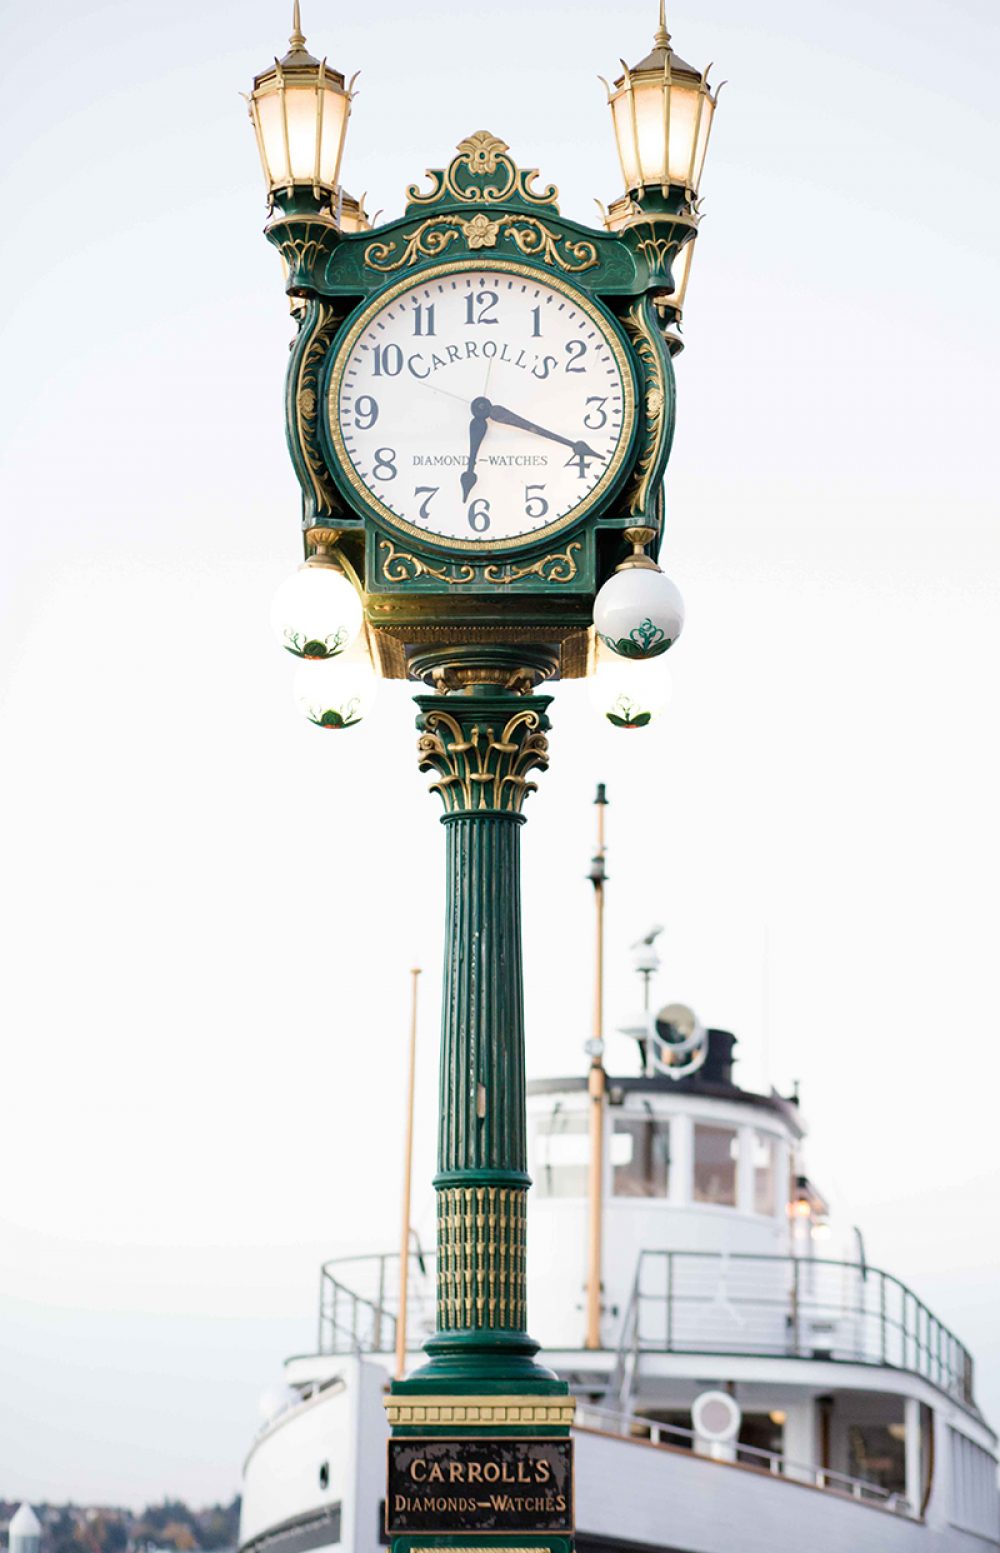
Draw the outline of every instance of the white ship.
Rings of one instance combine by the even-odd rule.
[[[585,1076],[536,1080],[527,1086],[533,1189],[529,1196],[529,1331],[543,1346],[538,1358],[567,1381],[577,1400],[575,1424],[577,1544],[582,1553],[974,1553],[1000,1548],[997,1438],[975,1405],[973,1359],[957,1337],[897,1277],[866,1262],[857,1231],[853,1255],[836,1256],[825,1201],[804,1170],[804,1124],[797,1098],[749,1092],[733,1081],[734,1035],[702,1027],[682,1005],[632,1023],[640,1054],[638,1074],[607,1078],[599,1110],[600,1196],[591,1179],[593,1101]],[[317,1350],[286,1361],[286,1388],[274,1397],[244,1465],[241,1553],[298,1553],[327,1548],[372,1553],[383,1544],[387,1424],[382,1400],[394,1368],[400,1310],[398,1254],[330,1260],[322,1269]],[[423,1362],[420,1344],[434,1331],[434,1256],[415,1249],[410,1258],[405,1332],[406,1372]],[[587,1345],[586,1297],[596,1231],[601,1237],[602,1296]],[[654,955],[639,947],[647,984]]]

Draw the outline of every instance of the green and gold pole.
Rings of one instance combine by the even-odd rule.
[[[443,801],[446,838],[446,904],[437,1175],[437,1306],[435,1335],[425,1344],[429,1362],[403,1381],[394,1381],[386,1404],[395,1442],[457,1435],[507,1448],[526,1445],[543,1456],[547,1442],[567,1438],[574,1406],[565,1383],[535,1361],[538,1346],[527,1331],[526,1226],[527,1171],[520,861],[523,804],[536,787],[529,775],[548,766],[548,697],[515,692],[516,674],[495,663],[466,671],[457,692],[417,697],[420,769],[436,774],[432,787]],[[568,1519],[561,1537],[555,1524],[541,1542],[555,1553],[570,1548]],[[504,1535],[507,1546],[541,1546],[537,1536]],[[397,1553],[426,1541],[396,1534]],[[528,1466],[542,1471],[529,1449]]]

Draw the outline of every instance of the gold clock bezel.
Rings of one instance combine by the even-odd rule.
[[[336,350],[325,393],[327,427],[339,474],[368,511],[388,527],[430,546],[472,557],[531,547],[582,522],[619,479],[634,439],[636,416],[636,388],[631,359],[613,319],[597,301],[559,276],[544,274],[536,267],[500,258],[485,263],[478,260],[456,260],[422,270],[379,291],[359,312]],[[420,528],[388,509],[363,481],[349,458],[342,436],[338,410],[340,388],[346,364],[361,335],[376,315],[403,293],[444,276],[478,271],[485,273],[508,273],[546,284],[571,299],[600,330],[616,358],[623,386],[623,423],[617,449],[597,484],[574,511],[530,533],[490,542],[451,538]]]

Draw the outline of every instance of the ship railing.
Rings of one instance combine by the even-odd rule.
[[[400,1254],[375,1254],[333,1259],[321,1267],[318,1350],[322,1354],[356,1353],[392,1353],[396,1345],[400,1303]],[[434,1333],[436,1302],[434,1259],[418,1247],[410,1255],[407,1307],[407,1343],[412,1349]]]
[[[613,1404],[627,1410],[642,1355],[655,1352],[791,1357],[890,1367],[920,1375],[963,1404],[974,1408],[972,1358],[956,1336],[898,1278],[864,1263],[743,1253],[648,1250],[640,1252],[631,1294],[612,1340],[618,1353],[607,1393]],[[327,1261],[321,1272],[319,1347],[320,1353],[391,1353],[395,1347],[400,1295],[399,1254],[377,1254]],[[416,1248],[410,1255],[407,1310],[407,1347],[416,1348],[434,1332],[436,1303],[433,1255]]]
[[[825,1259],[733,1253],[645,1250],[640,1253],[632,1294],[622,1324],[614,1395],[619,1397],[641,1353],[655,1351],[798,1357],[887,1366],[918,1374],[966,1405],[973,1406],[973,1361],[964,1346],[909,1288],[893,1276],[866,1264]]]
[[[874,1504],[902,1515],[912,1516],[913,1510],[906,1498],[870,1481],[816,1465],[797,1462],[780,1453],[736,1442],[727,1447],[700,1439],[695,1432],[676,1425],[662,1423],[639,1414],[617,1412],[578,1402],[575,1419],[577,1427],[632,1440],[641,1440],[660,1446],[674,1446],[715,1460],[746,1467],[863,1502]]]

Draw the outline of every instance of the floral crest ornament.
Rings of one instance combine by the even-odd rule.
[[[498,157],[509,150],[508,144],[487,131],[478,131],[458,143],[457,150],[465,155],[470,172],[477,176],[484,176],[492,173],[496,170]]]
[[[501,222],[492,220],[483,213],[477,213],[465,223],[462,230],[468,247],[473,250],[496,246]]]
[[[662,628],[658,627],[647,617],[624,637],[615,639],[608,635],[599,633],[601,642],[612,651],[625,658],[646,659],[657,656],[669,649],[673,641]]]
[[[285,628],[283,645],[288,652],[301,659],[314,660],[327,660],[339,655],[350,645],[350,634],[346,629],[340,628],[321,639],[307,637],[304,633],[298,632],[291,628]]]
[[[558,192],[554,185],[534,187],[538,169],[520,169],[509,154],[508,144],[489,131],[479,130],[459,142],[454,156],[446,169],[428,171],[432,188],[422,193],[416,184],[410,185],[407,192],[408,213],[417,208],[453,201],[474,205],[513,203],[522,209],[545,206],[558,214]]]
[[[635,728],[647,726],[652,718],[652,712],[644,708],[641,702],[626,692],[621,691],[605,714],[608,721],[614,726],[624,728]]]
[[[338,710],[331,707],[321,711],[319,717],[308,712],[308,720],[316,726],[327,729],[344,729],[355,725],[361,721],[359,697],[352,697]]]

